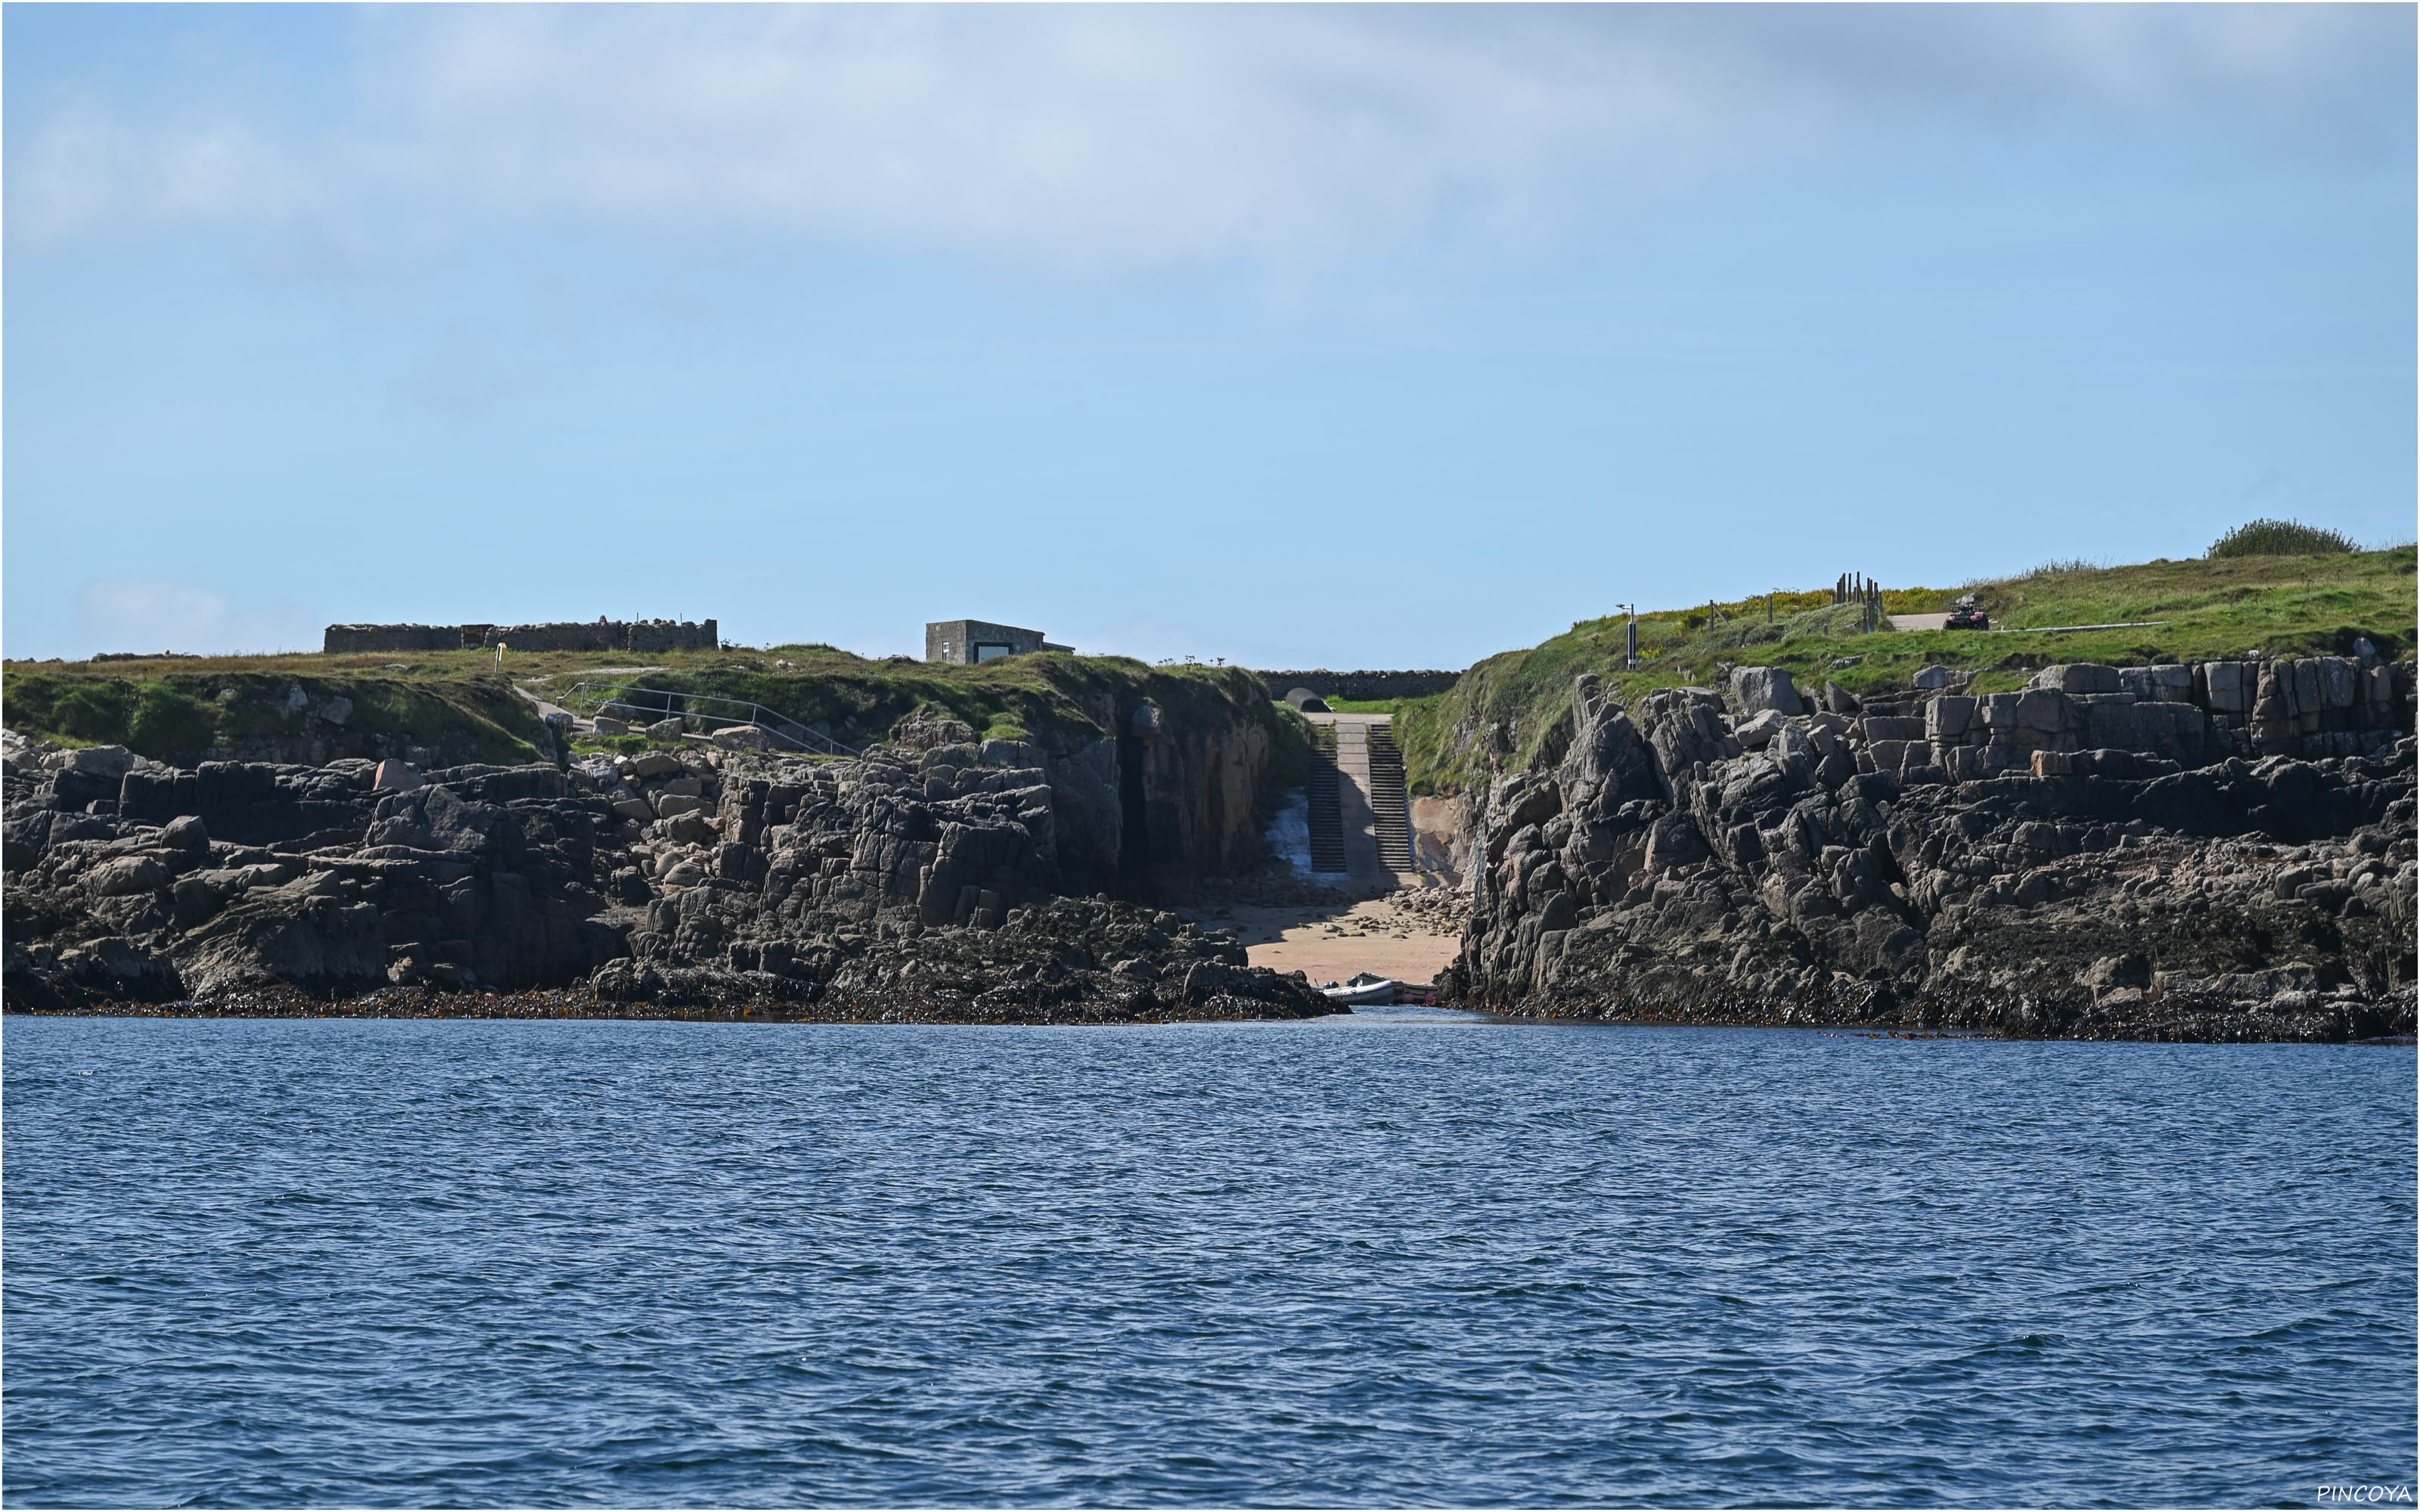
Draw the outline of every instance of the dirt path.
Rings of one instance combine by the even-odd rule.
[[[536,707],[542,720],[557,714],[575,724],[583,722],[570,711],[547,701],[537,693],[519,684],[513,684],[513,692]]]
[[[582,679],[612,675],[633,675],[664,669],[660,666],[591,668],[531,678],[531,687],[516,682],[513,687],[516,693],[537,707],[541,718],[559,714],[571,722],[574,728],[585,732],[594,731],[593,719],[548,701],[538,689],[569,688]]]
[[[1301,969],[1315,985],[1342,980],[1358,972],[1369,971],[1414,985],[1425,985],[1454,958],[1459,947],[1459,919],[1443,909],[1406,907],[1396,894],[1347,903],[1342,900],[1325,905],[1272,906],[1237,905],[1231,913],[1252,964],[1284,973]]]

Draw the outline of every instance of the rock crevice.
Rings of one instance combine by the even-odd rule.
[[[835,1016],[1005,1020],[1307,1015],[1329,1010],[1301,980],[1248,968],[1240,943],[1177,911],[1106,897],[1107,886],[1248,860],[1258,758],[1249,740],[1175,738],[1153,711],[1128,711],[1124,738],[1140,748],[1131,771],[1121,772],[1111,740],[1059,755],[1020,740],[982,740],[948,720],[904,721],[896,741],[850,761],[789,760],[698,742],[578,764],[412,769],[397,762],[343,761],[318,767],[217,762],[180,771],[116,750],[62,752],[9,736],[6,752],[7,987],[12,1008],[68,1009],[135,1002],[237,1006],[254,995],[551,991],[594,1006],[753,1004]],[[1122,778],[1145,826],[1144,876],[1121,875],[1130,817]]]
[[[1934,687],[1899,698],[1809,702],[1778,669],[1740,669],[1726,689],[1664,689],[1620,709],[1591,675],[1577,682],[1571,737],[1554,764],[1498,779],[1473,813],[1473,916],[1445,989],[1466,1005],[1538,1013],[1705,1022],[1836,1023],[2093,1037],[2335,1039],[2412,1031],[2415,886],[2412,668],[2312,659],[2180,669],[2049,668],[2025,690],[1977,698]]]

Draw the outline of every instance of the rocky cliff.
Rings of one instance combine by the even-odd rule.
[[[783,1015],[1007,1021],[1312,1014],[1329,1006],[1297,980],[1248,969],[1240,944],[1167,909],[1082,895],[1112,881],[1136,895],[1199,864],[1249,859],[1253,794],[1266,743],[1245,719],[1179,734],[1148,701],[1110,710],[1111,729],[1062,749],[970,734],[949,718],[913,717],[860,761],[806,762],[691,742],[574,765],[461,766],[421,774],[399,762],[340,761],[315,767],[229,762],[176,769],[114,748],[62,750],[10,737],[6,754],[7,996],[17,1011],[165,1003],[201,1011],[263,1011],[365,996],[382,1011],[503,1011],[487,994],[541,992],[550,1011],[747,1011]]]
[[[1026,743],[1056,791],[1066,890],[1183,902],[1199,877],[1227,873],[1258,860],[1260,809],[1279,725],[1262,687],[1236,669],[1154,669],[1124,658],[1025,657],[967,669],[865,659],[823,648],[777,658],[761,654],[682,657],[645,672],[642,705],[678,716],[691,695],[733,701],[707,705],[723,714],[758,702],[856,747],[895,739],[913,751],[995,736]],[[322,657],[229,658],[182,670],[157,664],[12,664],[7,680],[12,729],[64,744],[122,746],[141,757],[188,769],[231,763],[318,767],[339,762],[397,759],[423,769],[558,759],[570,733],[542,724],[535,702],[489,667],[439,656],[367,667]],[[115,801],[116,778],[70,774],[67,808]],[[521,673],[533,693],[564,700],[587,673],[573,659],[553,674]],[[675,728],[700,736],[715,725],[698,717]]]
[[[1028,738],[978,740],[972,725],[932,709],[916,710],[894,726],[892,738],[902,749],[944,769],[978,763],[1009,763],[1048,787],[1053,826],[1052,890],[1180,902],[1189,898],[1200,879],[1242,871],[1262,859],[1260,811],[1270,759],[1275,721],[1262,701],[1193,698],[1172,711],[1156,699],[1126,690],[1099,689],[1080,698],[1080,717],[1052,721]]]
[[[1976,700],[1939,686],[1893,698],[1805,700],[1778,669],[1739,669],[1725,690],[1662,690],[1620,709],[1590,675],[1576,680],[1571,731],[1527,771],[1498,779],[1471,818],[1473,917],[1446,990],[1464,1004],[1544,1014],[1705,1022],[1850,1024],[2085,1037],[2337,1039],[2412,1030],[2415,880],[2412,669],[2337,657],[2164,668],[2051,667],[2025,691]]]

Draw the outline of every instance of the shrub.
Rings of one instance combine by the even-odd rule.
[[[2014,580],[2027,580],[2101,571],[2104,569],[2106,563],[2078,557],[2047,561],[2019,575]],[[1997,585],[1993,580],[1976,580],[1965,585],[1970,588]]]
[[[215,723],[213,709],[163,683],[137,685],[135,703],[127,730],[128,744],[144,752],[200,753],[213,743]]]
[[[1311,775],[1316,734],[1311,723],[1288,704],[1276,703],[1269,706],[1273,723],[1265,789],[1270,794],[1307,785]]]
[[[2263,518],[2252,520],[2226,533],[2211,546],[2206,555],[2211,559],[2250,556],[2276,556],[2352,553],[2358,549],[2354,542],[2339,532],[2294,521]]]

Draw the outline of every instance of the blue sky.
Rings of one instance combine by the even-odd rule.
[[[10,656],[315,647],[327,621],[720,616],[727,638],[915,652],[927,618],[1025,623],[1086,650],[1287,666],[1462,666],[1634,600],[1668,605],[1869,575],[1945,585],[2061,557],[2189,556],[2242,517],[2291,514],[2378,543],[2414,535],[2414,12],[2411,7],[1340,8],[217,8],[7,7],[0,634]]]

